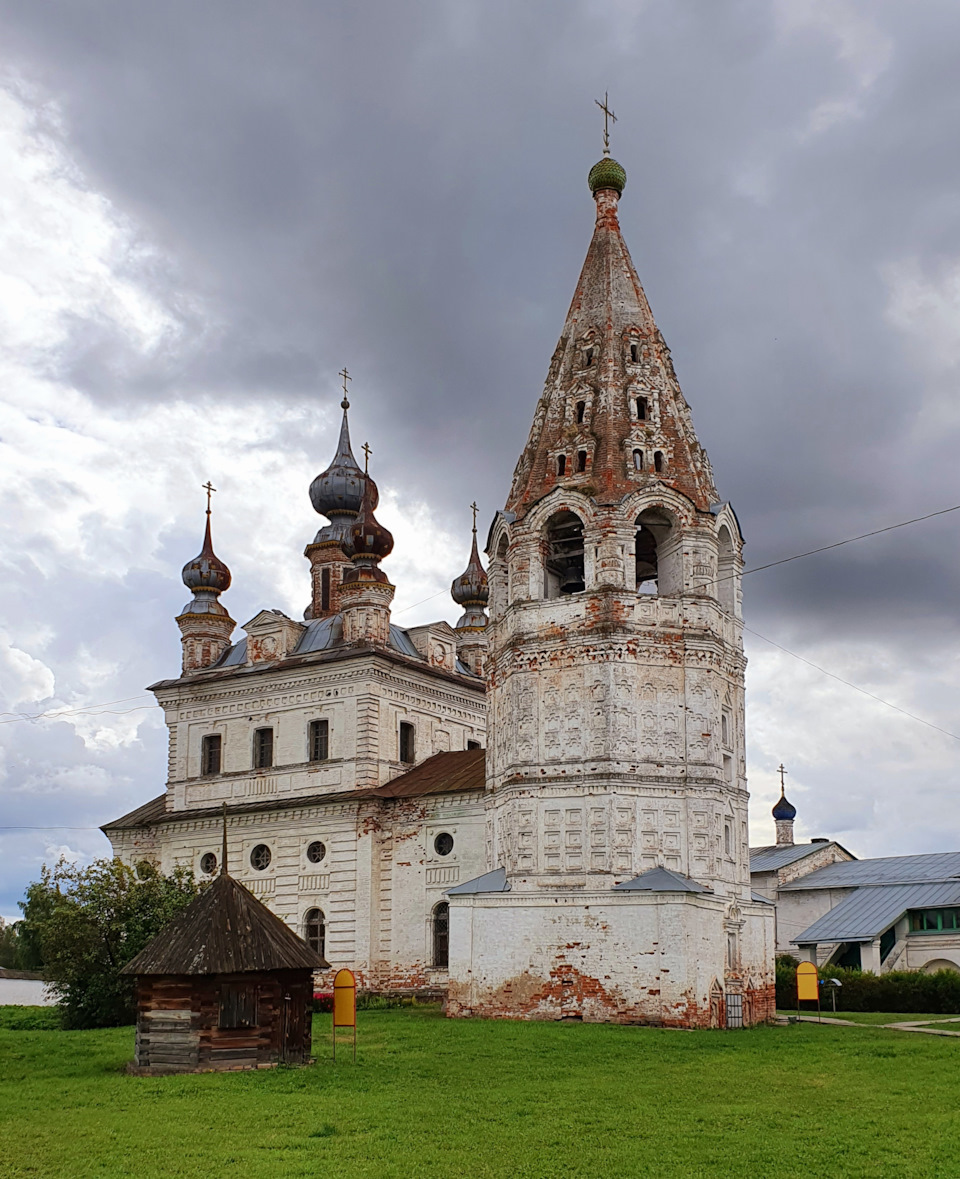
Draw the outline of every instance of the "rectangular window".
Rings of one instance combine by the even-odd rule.
[[[258,991],[256,985],[246,984],[222,984],[220,990],[219,1013],[218,1025],[219,1029],[237,1029],[257,1026]]]
[[[730,824],[724,824],[724,846],[725,854],[729,857],[732,852],[732,836]]]
[[[218,734],[203,736],[201,747],[201,775],[208,775],[219,774],[221,767],[222,736]]]
[[[647,399],[642,397],[637,399],[636,404],[637,416],[638,420],[646,420],[647,416]]]
[[[330,608],[330,567],[324,567],[321,572],[321,612],[327,612]]]
[[[399,728],[399,758],[402,763],[413,763],[415,760],[415,730],[413,724],[405,722],[401,722]]]
[[[477,749],[481,748],[480,742],[475,740],[468,740],[466,746],[467,750]]]
[[[272,728],[262,728],[255,731],[254,736],[254,768],[270,768],[273,764],[273,740],[274,736]]]
[[[323,761],[329,758],[329,724],[326,719],[310,721],[309,730],[309,761]]]
[[[941,909],[934,909],[911,911],[909,915],[910,921],[910,931],[915,932],[937,932],[945,930],[953,931],[960,929],[960,908],[945,908]]]

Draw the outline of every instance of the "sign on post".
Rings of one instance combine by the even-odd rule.
[[[796,969],[797,1002],[798,1018],[800,1013],[800,1004],[804,1001],[816,1001],[818,1009],[818,1019],[820,1014],[820,992],[817,966],[811,962],[800,962]]]
[[[353,1047],[354,1063],[356,1059],[356,980],[354,975],[349,969],[343,968],[337,972],[334,980],[332,1025],[333,1039],[333,1059],[336,1060],[336,1043],[337,1029],[341,1027],[353,1028]]]

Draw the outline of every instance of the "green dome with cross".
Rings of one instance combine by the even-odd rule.
[[[599,189],[613,189],[621,195],[626,184],[626,173],[624,168],[610,156],[605,156],[592,167],[588,176],[588,182],[591,192],[595,194]]]

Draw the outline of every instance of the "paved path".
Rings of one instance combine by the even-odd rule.
[[[960,1023],[960,1016],[946,1017],[937,1020],[905,1021],[882,1024],[866,1024],[823,1015],[820,1019],[811,1015],[801,1015],[799,1018],[801,1022],[821,1023],[836,1026],[871,1028],[882,1028],[908,1032],[914,1032],[944,1036],[960,1037],[960,1030],[951,1030],[926,1026],[920,1026],[935,1023]]]

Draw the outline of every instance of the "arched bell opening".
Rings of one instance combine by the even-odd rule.
[[[722,525],[718,533],[718,567],[716,595],[723,610],[731,614],[737,614],[736,572],[736,556],[731,536],[726,525]]]
[[[545,530],[544,597],[550,599],[583,591],[585,587],[585,564],[583,524],[579,516],[570,511],[562,511],[553,516],[547,523]]]
[[[675,591],[679,546],[676,542],[677,534],[671,519],[663,509],[652,508],[642,511],[636,520],[635,555],[636,589],[639,594],[660,594]]]
[[[509,543],[506,535],[502,535],[497,543],[488,571],[489,598],[490,618],[497,618],[509,604],[509,572],[508,553]]]

